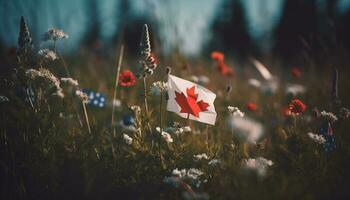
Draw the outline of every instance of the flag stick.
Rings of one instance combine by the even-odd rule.
[[[205,133],[206,141],[207,149],[209,149],[208,140],[208,133],[209,125],[206,125]]]

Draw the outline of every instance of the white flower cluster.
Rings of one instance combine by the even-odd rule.
[[[202,181],[201,182],[200,177],[205,173],[200,170],[195,168],[185,169],[180,170],[177,168],[172,171],[172,175],[169,177],[165,177],[163,181],[163,182],[171,185],[175,187],[177,187],[180,185],[187,185],[187,183],[190,183],[192,185],[196,185],[194,186],[199,187]]]
[[[42,67],[39,71],[34,69],[28,69],[26,72],[26,76],[30,78],[32,80],[39,78],[44,81],[43,85],[47,86],[47,89],[51,89],[54,88],[55,90],[56,91],[52,94],[55,96],[59,96],[57,97],[63,98],[64,96],[62,88],[60,87],[60,83],[59,79],[48,70],[43,68]]]
[[[191,168],[187,170],[186,169],[178,170],[178,168],[177,168],[172,171],[172,175],[180,178],[183,179],[189,178],[190,179],[196,180],[205,173],[200,170],[195,168]]]
[[[4,96],[0,96],[0,103],[4,102],[8,102],[9,101],[8,97]]]
[[[167,91],[168,87],[166,82],[158,81],[156,82],[154,82],[151,86],[151,90],[150,90],[152,95],[158,96],[162,94],[160,93]]]
[[[192,75],[190,78],[192,81],[200,84],[206,84],[210,82],[210,79],[206,76],[203,75],[199,76]]]
[[[85,103],[87,103],[89,99],[86,93],[85,93],[80,90],[76,90],[75,93],[75,94],[79,99]]]
[[[156,131],[159,133],[161,133],[161,135],[166,142],[169,143],[173,143],[173,139],[169,133],[164,131],[163,130],[162,132],[160,127],[156,127]]]
[[[156,83],[155,81],[152,85],[152,87],[157,88],[159,90],[163,91],[167,91],[168,87],[167,82],[157,81]]]
[[[58,57],[56,53],[51,50],[47,49],[40,49],[38,53],[40,57],[48,61],[53,61],[57,59],[58,59]]]
[[[129,136],[127,134],[123,134],[123,139],[126,144],[131,145],[132,145],[133,139]]]
[[[78,86],[78,81],[68,77],[69,78],[64,77],[60,79],[62,83],[65,83],[72,86],[76,86],[74,87]]]
[[[314,142],[318,144],[322,144],[326,142],[325,138],[321,135],[315,134],[310,132],[306,134],[314,141]]]
[[[240,111],[238,107],[228,106],[227,108],[229,112],[232,117],[244,117],[244,113],[241,111]]]
[[[122,104],[121,100],[117,99],[113,99],[112,104],[114,106],[117,108],[119,108],[123,105]]]
[[[178,136],[184,134],[184,133],[188,133],[192,131],[190,126],[185,126],[181,127],[180,124],[179,124],[175,122],[173,126],[174,127],[171,127],[167,128],[167,130],[173,133]]]
[[[306,91],[306,87],[302,85],[298,84],[287,84],[286,87],[285,92],[288,94],[292,94],[290,95],[296,96],[300,94],[304,94]]]
[[[230,128],[234,129],[235,134],[234,135],[234,136],[245,140],[250,143],[255,144],[261,139],[264,133],[264,128],[263,124],[255,120],[248,117],[240,118],[242,117],[232,117],[227,119],[227,123]]]
[[[206,155],[208,154],[203,153],[202,154],[198,154],[193,156],[195,161],[207,160],[210,158]]]
[[[213,159],[209,161],[208,164],[209,165],[213,167],[216,166],[217,166],[222,162],[218,159]]]
[[[53,40],[54,41],[59,40],[57,39],[62,39],[70,37],[67,35],[69,34],[67,34],[61,30],[55,28],[51,28],[46,32],[44,33],[43,37],[43,41]]]
[[[262,157],[259,157],[255,159],[248,159],[244,160],[244,164],[247,169],[251,169],[255,170],[258,174],[259,175],[264,176],[266,174],[267,168],[268,166],[272,166],[273,164],[273,162]]]
[[[140,114],[141,110],[140,106],[136,105],[132,105],[134,106],[130,106],[130,108],[135,114],[136,115]]]
[[[320,114],[322,118],[323,118],[328,121],[332,123],[338,120],[337,116],[333,113],[331,112],[322,111]]]

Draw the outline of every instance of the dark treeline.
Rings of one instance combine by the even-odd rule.
[[[337,11],[337,6],[338,0],[327,0],[323,9],[319,9],[320,6],[316,0],[285,0],[281,17],[272,35],[272,39],[268,53],[272,53],[285,60],[294,60],[301,55],[310,54],[321,56],[338,49],[350,51],[350,26],[350,10],[341,14]],[[267,52],[261,50],[261,41],[257,41],[252,38],[249,32],[245,11],[242,6],[242,0],[227,0],[222,3],[220,10],[217,14],[211,25],[212,35],[211,39],[207,41],[203,49],[205,55],[214,50],[219,50],[239,58],[245,58],[251,56],[261,56]],[[119,11],[116,15],[118,31],[111,41],[104,46],[113,48],[122,41],[125,45],[129,53],[137,54],[139,46],[139,41],[143,24],[148,23],[153,31],[157,30],[157,22],[150,16],[139,16],[132,13],[131,9],[130,1],[124,0],[120,0],[118,7]],[[82,46],[92,49],[98,48],[100,44],[101,33],[104,31],[99,23],[101,19],[98,0],[88,0],[85,6],[89,16],[88,23],[89,23],[88,30],[81,42]],[[158,42],[157,34],[151,34],[154,39]],[[0,41],[0,49],[4,49],[3,43]]]
[[[315,0],[286,0],[285,2],[280,20],[273,33],[273,38],[272,48],[270,52],[278,56],[287,61],[294,60],[302,55],[309,54],[322,56],[336,49],[350,51],[350,27],[347,25],[350,24],[350,10],[343,14],[339,14],[336,9],[337,0],[327,0],[324,9],[318,9],[318,5]],[[213,36],[207,47],[207,51],[217,50],[221,50],[227,53],[232,53],[239,57],[250,55],[260,56],[261,52],[248,33],[244,10],[240,0],[228,0],[222,6],[223,12],[219,12],[212,25],[213,32]]]

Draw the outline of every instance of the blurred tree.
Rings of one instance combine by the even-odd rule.
[[[154,40],[154,35],[152,31],[156,29],[156,25],[150,16],[138,15],[132,13],[131,9],[130,0],[120,0],[119,2],[117,15],[118,21],[118,30],[113,40],[115,44],[122,42],[124,43],[126,53],[132,55],[136,56],[140,54],[140,44],[141,36],[144,24],[148,24],[150,28],[151,36],[151,40]]]
[[[278,55],[282,56],[283,59],[290,60],[294,59],[298,54],[299,56],[302,49],[310,49],[312,48],[311,44],[316,36],[318,28],[318,20],[316,4],[315,0],[286,0],[282,16],[280,22],[275,31],[275,51]]]
[[[82,42],[82,43],[84,46],[96,48],[98,45],[100,41],[100,36],[101,28],[99,22],[100,17],[98,13],[98,4],[97,0],[87,0],[87,3],[85,4],[86,8],[87,16],[89,16],[88,23],[88,30],[87,30]]]
[[[338,43],[349,50],[350,50],[350,36],[349,38],[350,32],[350,25],[349,27],[350,21],[350,10],[349,10],[343,14],[344,15],[339,16],[339,20],[337,20],[337,29]]]
[[[212,27],[213,33],[211,41],[209,43],[209,51],[218,50],[222,51],[226,53],[233,53],[238,56],[241,57],[246,55],[252,51],[252,41],[249,34],[245,17],[244,11],[240,0],[228,0],[223,3],[222,10],[217,16],[213,23]]]

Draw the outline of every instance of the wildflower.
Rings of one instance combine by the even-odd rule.
[[[191,132],[191,127],[190,126],[186,126],[182,128],[183,130],[183,132]]]
[[[173,143],[173,140],[170,134],[164,131],[162,131],[161,134],[164,140],[168,143]]]
[[[331,112],[322,111],[320,114],[321,117],[328,121],[332,123],[338,120],[337,116]]]
[[[211,54],[211,58],[216,61],[219,62],[220,61],[224,61],[224,54],[221,52],[217,51],[213,51]]]
[[[297,115],[301,114],[306,111],[306,106],[302,101],[298,99],[295,99],[291,101],[288,107],[288,110],[292,113],[290,114]]]
[[[257,105],[256,104],[252,102],[248,102],[247,104],[246,102],[246,108],[251,111],[256,111],[257,109]]]
[[[67,34],[61,30],[55,28],[51,28],[46,32],[44,34],[42,40],[45,41],[51,40],[56,41],[59,39],[61,39],[68,38],[68,34]]]
[[[154,82],[151,87],[151,93],[155,95],[160,95],[161,93],[162,92],[167,91],[167,84],[166,82],[158,81],[156,82]]]
[[[275,77],[271,77],[270,79],[262,83],[264,84],[261,85],[261,89],[265,94],[269,95],[274,93],[278,90],[279,86],[279,82],[278,81]]]
[[[61,78],[61,82],[66,83],[69,85],[77,87],[75,86],[78,86],[78,81],[68,77],[69,78],[63,78],[65,77]]]
[[[141,62],[144,68],[144,73],[140,76],[143,78],[144,78],[148,75],[152,75],[157,66],[156,60],[153,53],[153,55],[152,56],[151,49],[150,38],[147,24],[144,24],[144,25],[141,42],[140,41],[141,50],[141,54],[142,58]]]
[[[80,90],[76,90],[75,93],[75,94],[82,102],[87,103],[89,100],[89,98],[86,93],[85,93]]]
[[[197,179],[202,175],[205,173],[200,170],[195,168],[190,168],[187,172],[186,176],[193,179]]]
[[[193,75],[189,78],[194,82],[197,83],[199,82],[199,80],[198,76]]]
[[[136,115],[140,114],[141,110],[141,107],[137,105],[132,105],[134,106],[130,106],[130,108],[134,113]]]
[[[29,69],[26,71],[26,75],[29,79],[33,80],[37,78],[38,77],[42,76],[40,71],[33,69]]]
[[[208,154],[203,153],[202,154],[198,154],[193,156],[195,161],[206,160],[207,160],[210,158],[206,155]]]
[[[326,142],[326,140],[322,135],[314,134],[310,132],[306,134],[312,139],[312,140],[318,144],[322,144]]]
[[[135,121],[133,117],[129,115],[124,115],[122,118],[123,124],[126,126],[130,126],[135,124]]]
[[[228,120],[230,128],[233,128],[237,134],[235,136],[242,138],[248,141],[249,143],[256,144],[257,142],[262,136],[264,132],[264,129],[262,124],[250,118],[246,117],[243,118],[239,117],[233,117],[229,119]]]
[[[60,88],[58,88],[56,92],[52,94],[52,95],[56,96],[60,98],[64,98],[65,95],[64,94],[62,89]]]
[[[20,63],[27,62],[29,59],[29,53],[32,51],[33,47],[33,41],[30,34],[29,29],[25,20],[23,16],[21,17],[20,26],[20,30],[19,34],[18,41],[17,58]]]
[[[273,162],[262,157],[259,157],[255,159],[248,159],[244,160],[244,164],[247,169],[251,169],[256,170],[256,171],[259,175],[264,176],[266,174],[267,168],[268,166],[272,166],[273,164]]]
[[[166,142],[168,143],[172,143],[173,141],[173,140],[171,136],[168,132],[162,131],[160,127],[156,127],[156,131],[159,133],[161,133],[161,135]]]
[[[127,134],[123,134],[123,140],[124,140],[126,144],[131,145],[132,145],[133,139],[129,136]]]
[[[58,95],[58,96],[62,97],[64,96],[61,88],[59,79],[48,70],[43,68],[39,69],[41,70],[29,69],[26,72],[26,76],[30,78],[29,79],[33,81],[37,80],[39,81],[41,86],[42,86],[47,90],[48,94]]]
[[[301,69],[298,67],[293,67],[291,71],[292,75],[297,78],[301,77]]]
[[[137,132],[137,130],[135,126],[135,121],[133,117],[129,115],[124,115],[120,121],[119,124],[123,130],[130,132]]]
[[[240,111],[238,107],[228,106],[227,108],[229,112],[232,117],[244,117],[244,113]]]
[[[182,178],[186,176],[187,172],[187,170],[186,169],[178,170],[178,168],[177,168],[172,171],[172,175],[176,176],[180,178]]]
[[[0,99],[0,103],[5,102],[9,102],[9,98],[5,96],[2,96],[1,94]]]
[[[38,53],[40,57],[48,61],[53,61],[57,59],[58,59],[58,58],[55,52],[52,51],[48,49],[42,49],[41,51],[40,49]]]
[[[191,168],[187,170],[186,169],[178,170],[177,168],[172,171],[172,175],[180,178],[183,179],[189,178],[190,179],[197,180],[200,176],[204,174],[205,173],[200,170],[195,168]]]
[[[220,164],[222,162],[218,159],[213,159],[209,161],[208,164],[208,165],[212,166],[216,166]]]
[[[133,73],[129,70],[124,70],[119,76],[119,85],[123,87],[127,87],[134,86],[136,83],[136,79]]]
[[[321,115],[318,109],[316,107],[312,109],[312,116],[315,118],[319,118]]]
[[[113,99],[112,103],[114,107],[115,106],[116,108],[120,108],[122,104],[122,102],[118,99]]]
[[[345,119],[349,118],[350,114],[350,113],[349,109],[348,109],[344,107],[342,107],[341,109],[340,107],[339,116],[341,119]]]
[[[260,88],[261,84],[261,82],[259,80],[255,79],[249,79],[248,81],[249,85],[254,86],[252,87]]]
[[[288,84],[286,87],[286,93],[289,94],[294,95],[292,96],[297,96],[298,94],[302,94],[306,92],[306,88],[302,85],[298,84]]]
[[[224,63],[226,62],[220,61],[217,64],[217,68],[222,75],[226,75],[229,76],[233,75],[233,71],[232,68],[231,68]]]

